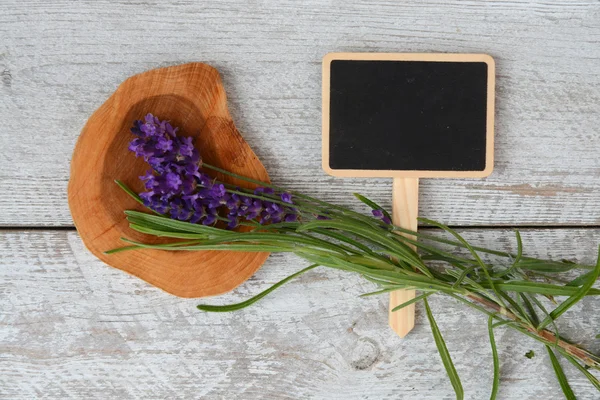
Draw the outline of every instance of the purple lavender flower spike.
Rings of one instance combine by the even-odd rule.
[[[129,144],[129,150],[135,153],[136,157],[141,157],[153,168],[140,178],[144,183],[146,191],[139,194],[142,201],[146,206],[159,213],[166,214],[175,219],[208,225],[216,223],[219,218],[219,213],[228,215],[228,228],[232,229],[239,225],[240,220],[254,220],[258,218],[261,223],[274,223],[284,221],[296,221],[298,217],[295,209],[269,201],[257,199],[248,196],[229,193],[223,184],[215,180],[200,170],[202,163],[200,154],[193,144],[193,139],[189,137],[177,136],[178,129],[173,127],[168,121],[163,121],[151,114],[147,114],[143,120],[135,121],[130,131],[136,136]],[[259,187],[253,192],[257,195],[272,196],[276,199],[276,192],[271,188]],[[291,193],[277,194],[284,203],[293,204]]]

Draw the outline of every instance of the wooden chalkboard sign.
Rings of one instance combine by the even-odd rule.
[[[490,56],[483,54],[337,53],[329,53],[323,59],[323,85],[322,158],[324,170],[331,175],[341,177],[393,177],[392,199],[394,224],[413,230],[417,228],[419,178],[447,178],[484,177],[492,173],[493,165],[495,64]],[[390,325],[402,338],[414,327],[414,304],[390,315]],[[414,297],[414,290],[403,290],[390,293],[390,309]]]

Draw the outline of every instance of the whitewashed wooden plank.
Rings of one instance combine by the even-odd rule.
[[[417,307],[416,329],[404,340],[400,339],[387,327],[387,296],[360,299],[356,296],[373,289],[371,284],[351,275],[319,268],[291,282],[249,309],[227,314],[205,314],[194,309],[199,300],[175,298],[117,270],[105,266],[86,251],[75,231],[1,231],[0,287],[0,398],[148,398],[265,399],[417,399],[434,400],[455,398],[436,351],[421,305]],[[431,304],[453,356],[469,399],[488,399],[491,382],[491,357],[485,318],[453,302],[434,296]],[[543,347],[502,328],[496,334],[500,344],[502,382],[499,399],[543,399],[562,397]],[[595,262],[600,229],[523,230],[523,237],[527,255],[573,259],[587,263]],[[274,255],[252,279],[231,293],[209,301],[220,304],[240,301],[260,291],[304,265],[295,257]],[[565,334],[596,352],[600,351],[600,342],[594,339],[600,324],[597,299],[584,301],[561,318],[560,325]],[[473,229],[460,232],[476,243],[508,250],[514,246],[512,232],[504,229],[483,230]],[[594,388],[571,369],[567,368],[574,391],[583,399],[598,398]],[[532,360],[523,356],[531,348],[538,354]]]
[[[496,172],[487,180],[423,180],[420,214],[456,225],[523,224],[599,225],[598,199],[600,194],[600,167],[595,149],[600,148],[600,3],[594,0],[549,2],[533,1],[406,1],[380,0],[375,2],[270,0],[258,2],[218,1],[137,2],[101,1],[59,2],[2,0],[0,23],[0,214],[1,226],[71,226],[66,200],[69,160],[76,138],[87,118],[127,76],[149,69],[191,61],[206,61],[222,71],[235,121],[277,182],[347,204],[350,192],[358,190],[389,206],[391,182],[384,180],[345,180],[328,177],[320,169],[320,58],[329,51],[488,52],[498,60]]]

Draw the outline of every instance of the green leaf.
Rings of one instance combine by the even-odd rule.
[[[126,185],[126,184],[119,180],[114,180],[115,183],[125,192],[136,201],[141,204],[144,205],[143,201],[141,199],[137,193],[136,193]]]
[[[517,245],[518,249],[517,256],[515,259],[514,264],[518,264],[520,261],[522,257],[523,252],[523,248],[522,239],[519,231],[515,229],[515,234],[517,241]]]
[[[489,287],[495,292],[497,299],[500,304],[506,308],[508,308],[504,302],[502,296],[498,291],[494,283],[488,270],[488,266],[484,263],[476,251],[460,234],[449,227],[445,225],[435,221],[424,218],[418,218],[418,220],[423,222],[429,225],[435,226],[451,234],[461,243],[467,248],[473,257],[479,265],[484,273],[488,283]]]
[[[542,321],[538,327],[539,331],[545,327],[550,324],[583,298],[592,288],[596,281],[600,275],[600,247],[599,249],[598,258],[597,262],[596,267],[589,278],[587,282],[580,287],[575,293],[563,302],[551,312],[549,316]]]
[[[460,286],[469,273],[471,273],[474,269],[478,267],[478,265],[472,265],[471,267],[465,268],[461,274],[452,286],[455,288]]]
[[[531,321],[528,314],[523,305],[516,301],[509,295],[505,292],[501,290],[496,290],[502,297],[506,301],[512,306],[515,314],[520,320],[525,322],[531,326]],[[517,293],[517,298],[519,298],[518,295]]]
[[[233,231],[228,231],[214,227],[198,224],[194,224],[187,222],[175,220],[164,216],[153,215],[146,213],[130,210],[125,211],[125,213],[128,217],[136,218],[136,225],[143,225],[144,220],[150,223],[164,227],[186,232],[211,234],[217,236],[221,236],[233,233]]]
[[[533,296],[532,295],[523,293],[518,293],[517,295],[522,299],[525,306],[529,314],[530,319],[532,323],[536,326],[539,324],[539,318],[529,298],[529,296]]]
[[[399,241],[399,235],[391,234],[393,238],[387,236],[385,230],[371,227],[361,223],[354,222],[350,223],[338,220],[316,220],[300,225],[296,231],[301,232],[322,228],[327,229],[333,229],[350,233],[373,243],[380,247],[382,251],[411,265],[420,270],[424,275],[431,276],[430,271],[416,252],[405,244]]]
[[[587,282],[588,282],[591,276],[593,275],[594,271],[590,271],[574,279],[565,285],[569,286],[573,286],[577,287],[581,286]]]
[[[108,251],[104,251],[104,254],[108,255],[130,250],[141,249],[141,247],[136,245],[132,246],[126,246],[109,250]]]
[[[199,305],[196,307],[200,310],[208,312],[227,312],[239,310],[249,306],[253,304],[258,301],[289,281],[298,276],[318,266],[317,264],[313,264],[308,267],[301,270],[289,276],[275,284],[266,290],[251,298],[245,301],[239,303],[227,305],[220,306],[214,305]]]
[[[523,252],[523,248],[522,239],[519,231],[515,229],[515,233],[517,242],[517,255],[511,267],[504,271],[499,272],[501,273],[496,274],[496,276],[505,276],[510,275],[513,271],[519,267],[519,264],[521,260]]]
[[[521,293],[535,293],[545,295],[566,296],[570,296],[576,293],[580,289],[576,287],[564,286],[543,283],[539,282],[519,281],[512,281],[508,282],[495,282],[495,288],[507,291],[513,291]],[[585,295],[600,295],[600,290],[592,288]],[[490,288],[488,282],[481,282],[481,285],[486,288]]]
[[[359,297],[368,297],[382,294],[387,293],[398,290],[400,289],[396,287],[388,287],[390,288],[386,288],[372,292],[370,292],[359,295]],[[363,275],[364,278],[369,279],[371,279],[365,276],[364,276]]]
[[[510,320],[502,320],[493,324],[492,327],[495,328],[505,325],[514,324],[518,324],[518,322]],[[493,314],[492,315],[493,317]]]
[[[395,307],[390,311],[394,312],[397,311],[409,305],[425,299],[436,292],[428,292],[415,297],[414,298],[403,303]]]
[[[578,362],[570,355],[562,351],[561,350],[561,354],[578,369],[579,369],[579,371],[583,373],[593,386],[599,391],[600,391],[600,380],[593,375],[583,366]]]
[[[525,357],[529,358],[527,359],[533,359],[531,358],[535,357],[535,352],[533,350],[529,350],[526,354],[525,352]]]
[[[565,375],[561,365],[553,351],[551,347],[547,345],[546,348],[550,357],[554,370],[564,394],[566,399],[571,400],[577,400],[571,388]]]
[[[145,248],[145,245],[139,245],[135,242],[129,241],[131,240],[124,238],[120,239],[124,241],[130,243],[134,243],[134,246],[127,246],[114,249],[104,252],[105,255],[114,254],[119,252]],[[186,246],[191,244],[195,244],[200,242],[197,240],[190,241],[183,241],[171,243],[160,245],[160,248],[163,249],[171,247]]]
[[[392,218],[390,214],[382,207],[373,201],[358,193],[353,193],[354,196],[359,200],[370,207],[371,209],[376,210],[381,210],[386,217],[390,219],[391,222]]]
[[[165,250],[174,251],[203,251],[207,250],[224,251],[258,252],[291,252],[293,249],[285,249],[282,245],[264,244],[234,244],[230,243],[218,244],[205,244],[201,241],[200,244],[193,244],[199,241],[184,242],[164,244],[152,245],[134,241],[126,238],[121,238],[122,241],[132,244],[140,248]]]
[[[149,228],[142,226],[136,224],[130,223],[130,228],[136,231],[147,234],[159,237],[166,237],[182,239],[207,239],[208,235],[204,234],[184,232],[175,232],[160,230]]]
[[[434,318],[428,303],[427,299],[423,299],[428,319],[430,323],[435,342],[441,358],[455,392],[457,400],[461,400],[464,399],[464,391],[459,377],[455,368],[448,350],[441,333]]]
[[[493,373],[494,371],[492,390],[490,400],[495,400],[498,392],[500,380],[500,375],[499,360],[493,329],[493,325],[494,317],[490,316],[488,320],[488,326],[489,338],[491,346],[493,359]]]
[[[566,272],[576,268],[581,268],[583,267],[576,264],[547,260],[542,260],[531,258],[527,258],[523,257],[518,264],[519,268],[531,271],[544,272],[557,273]]]

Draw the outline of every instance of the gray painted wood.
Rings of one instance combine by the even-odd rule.
[[[4,231],[0,236],[3,252],[0,261],[0,398],[169,398],[244,399],[450,399],[454,396],[437,352],[421,305],[417,306],[416,327],[404,340],[399,338],[387,327],[387,296],[358,298],[359,294],[373,290],[373,285],[353,275],[318,268],[289,283],[250,308],[233,313],[207,314],[194,309],[200,300],[176,298],[122,272],[103,264],[86,251],[75,231]],[[434,297],[430,301],[462,379],[468,399],[483,399],[489,396],[492,360],[487,335],[487,318],[443,297]],[[543,347],[506,329],[497,329],[502,379],[499,399],[557,399],[562,397]],[[593,264],[600,238],[600,229],[523,230],[526,254],[543,257],[565,257]],[[232,293],[204,301],[220,304],[242,301],[304,266],[296,257],[273,255],[255,276]],[[559,319],[561,330],[569,337],[599,352],[600,342],[593,340],[600,324],[596,299],[584,301]],[[475,229],[462,232],[470,241],[507,250],[514,248],[513,232],[504,229],[484,230]],[[594,388],[566,365],[572,386],[581,399],[598,398]],[[531,349],[538,355],[530,360],[523,355]]]
[[[320,169],[320,59],[329,51],[456,52],[488,52],[498,61],[496,172],[486,180],[422,180],[420,214],[455,225],[533,225],[540,224],[599,225],[600,165],[596,149],[600,148],[600,4],[595,0],[551,2],[529,1],[379,1],[375,2],[278,0],[254,2],[222,1],[123,2],[101,1],[58,2],[1,0],[0,35],[0,213],[3,226],[71,226],[66,199],[69,159],[79,132],[89,115],[114,91],[118,84],[131,75],[151,68],[193,61],[205,61],[221,70],[236,124],[263,161],[276,182],[348,205],[351,191],[360,191],[389,206],[391,181],[328,178]]]
[[[72,225],[66,200],[69,161],[77,136],[89,115],[129,76],[152,68],[202,60],[221,70],[235,123],[278,183],[347,205],[354,204],[349,193],[359,191],[389,207],[392,182],[388,180],[335,179],[320,170],[320,58],[329,51],[454,52],[487,52],[497,60],[496,171],[486,180],[422,180],[420,215],[455,225],[585,225],[589,228],[524,230],[524,240],[530,255],[571,258],[592,263],[600,237],[600,168],[596,149],[600,148],[600,7],[598,0],[560,1],[375,1],[264,0],[259,2],[217,1],[99,1],[57,2],[0,0],[0,226],[21,228],[0,231],[0,398],[206,398],[453,399],[421,308],[417,307],[417,326],[407,339],[401,341],[387,327],[386,297],[361,299],[356,297],[373,287],[356,276],[318,269],[280,289],[253,308],[233,314],[203,314],[194,308],[197,301],[176,298],[99,262],[86,251],[75,232],[52,228]],[[463,380],[468,399],[489,397],[491,362],[484,318],[444,298],[434,298],[431,302]],[[500,399],[561,398],[544,350],[506,330],[499,330],[502,382]],[[274,255],[252,279],[230,294],[212,300],[221,304],[243,300],[303,266],[293,257]],[[560,324],[569,337],[599,352],[597,301],[587,300],[561,318]],[[514,244],[507,229],[465,230],[467,237],[483,244],[505,248]],[[589,384],[568,368],[572,386],[582,399],[598,397]],[[522,355],[532,348],[538,355],[530,361]]]

